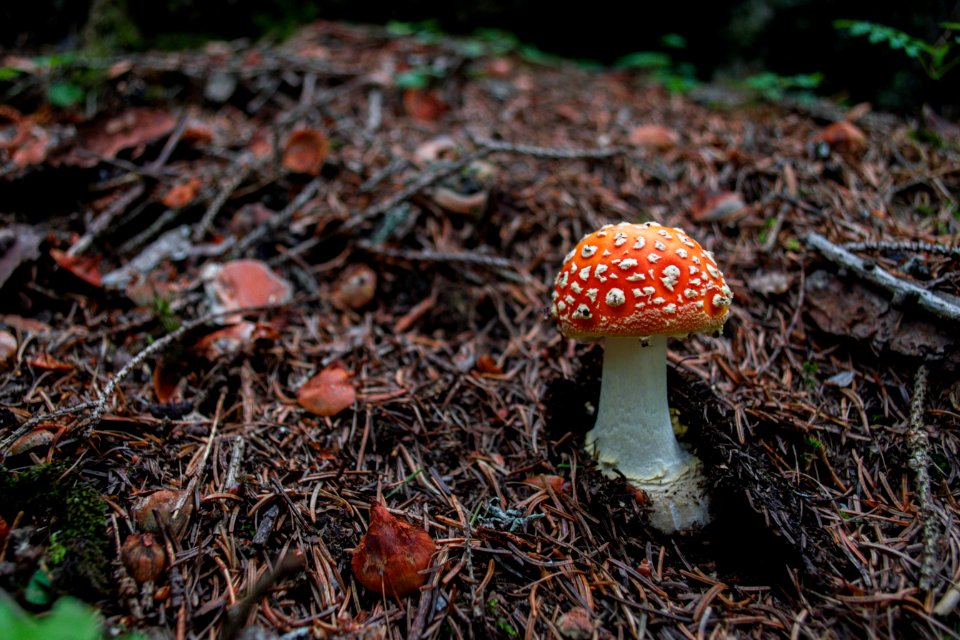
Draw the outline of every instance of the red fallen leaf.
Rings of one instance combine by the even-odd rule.
[[[833,123],[820,130],[813,138],[813,143],[824,142],[832,148],[851,151],[858,151],[866,147],[867,143],[866,135],[857,127],[846,119]]]
[[[476,364],[476,369],[482,373],[498,375],[503,374],[503,370],[497,365],[495,360],[489,355],[484,354],[478,357]]]
[[[77,277],[91,285],[97,287],[101,287],[101,274],[99,268],[100,257],[95,258],[82,256],[70,256],[67,253],[57,249],[50,249],[50,255],[59,266],[67,270]]]
[[[699,190],[696,194],[691,214],[696,221],[711,221],[724,220],[732,217],[746,207],[739,193],[726,191],[711,191]]]
[[[171,402],[174,398],[178,388],[181,377],[178,371],[162,361],[155,366],[153,373],[152,380],[155,395],[159,403],[165,404]]]
[[[421,89],[411,88],[405,90],[402,97],[405,112],[413,119],[424,123],[434,122],[447,111],[447,106],[440,97],[439,93],[433,89]]]
[[[297,392],[297,400],[301,407],[314,414],[323,417],[332,416],[353,405],[356,399],[356,392],[351,382],[349,373],[337,365],[325,369],[307,381]]]
[[[74,369],[74,365],[56,359],[44,352],[27,360],[27,363],[33,368],[51,371],[68,371]]]
[[[637,146],[651,148],[660,151],[665,151],[674,147],[679,141],[679,136],[677,132],[673,130],[660,125],[650,124],[636,126],[628,133],[628,140],[630,144]]]
[[[288,170],[295,173],[302,173],[314,176],[319,175],[329,151],[329,141],[325,135],[318,130],[310,128],[301,128],[292,132],[286,142],[283,153],[282,164]]]
[[[372,503],[369,527],[353,554],[351,568],[358,581],[366,588],[378,594],[398,599],[417,592],[427,579],[426,572],[437,546],[427,532],[396,517],[384,506],[378,503]]]
[[[218,311],[229,311],[249,307],[255,307],[285,303],[292,298],[292,286],[285,280],[276,275],[265,263],[255,260],[243,259],[229,262],[222,265],[208,265],[206,274],[208,295],[212,296],[214,306]]]
[[[165,206],[171,209],[179,209],[191,203],[196,197],[202,185],[200,179],[196,177],[192,177],[186,181],[172,187],[162,196],[161,201]]]
[[[114,158],[120,151],[134,147],[140,147],[170,133],[176,125],[176,120],[171,114],[164,110],[145,107],[133,107],[109,119],[94,121],[81,135],[81,147],[97,156],[109,159]],[[98,162],[97,158],[71,157],[68,162],[82,166],[93,166]]]

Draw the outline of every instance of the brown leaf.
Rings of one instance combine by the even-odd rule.
[[[298,403],[305,409],[318,416],[332,416],[349,407],[353,404],[356,398],[356,392],[351,382],[348,372],[338,366],[333,366],[325,369],[309,380],[298,390],[297,397]]]
[[[429,566],[436,546],[429,534],[421,528],[404,521],[391,514],[386,507],[378,503],[372,503],[368,530],[355,550],[351,562],[351,568],[358,581],[366,588],[376,593],[398,599],[416,593],[427,580],[426,570]]]
[[[133,107],[109,119],[96,121],[87,127],[80,137],[80,146],[94,155],[108,159],[114,158],[123,150],[135,147],[141,147],[170,133],[176,125],[176,119],[165,110],[146,107]],[[71,156],[66,162],[82,166],[93,166],[98,162],[97,158]]]
[[[179,371],[168,363],[161,361],[154,368],[152,380],[154,392],[158,402],[164,404],[171,402],[175,398],[181,378]]]
[[[310,128],[301,128],[292,132],[288,138],[284,147],[282,163],[287,170],[296,173],[301,173],[314,176],[319,175],[329,151],[329,142],[326,136],[318,130]]]
[[[709,191],[699,190],[696,195],[691,213],[694,219],[702,222],[723,220],[732,218],[746,206],[739,193],[727,191]]]
[[[416,121],[428,123],[436,121],[447,111],[447,107],[436,90],[430,89],[415,89],[411,88],[404,91],[402,98],[405,112]]]
[[[857,127],[846,119],[833,123],[820,130],[813,138],[813,142],[817,143],[820,142],[825,143],[833,149],[837,149],[851,151],[859,151],[866,147],[867,143],[866,135]]]
[[[642,147],[651,148],[660,151],[665,151],[674,147],[679,141],[679,136],[677,132],[661,125],[652,124],[635,126],[628,134],[628,140],[630,144]]]
[[[95,287],[101,287],[101,274],[99,268],[100,257],[95,258],[83,256],[70,256],[67,253],[57,249],[51,249],[50,254],[56,263],[62,268],[67,270],[74,275],[82,280]]]

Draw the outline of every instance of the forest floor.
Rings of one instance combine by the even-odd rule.
[[[673,96],[636,73],[540,62],[460,41],[393,37],[380,30],[317,22],[278,47],[219,42],[192,53],[159,53],[69,64],[98,78],[95,91],[70,110],[48,105],[55,70],[10,54],[0,110],[0,452],[0,587],[27,608],[43,609],[60,593],[81,597],[100,609],[109,628],[142,630],[154,637],[532,638],[959,637],[960,302],[960,134],[930,113],[925,124],[825,102],[769,102],[742,91],[709,87]],[[723,335],[696,335],[669,343],[669,393],[684,443],[705,463],[714,520],[703,529],[667,536],[649,526],[643,496],[600,473],[584,445],[598,399],[603,345],[563,339],[546,311],[562,258],[585,233],[621,219],[683,227],[714,255],[736,297]],[[383,597],[360,586],[350,566],[375,500],[428,533],[436,543],[423,587],[406,597]]]

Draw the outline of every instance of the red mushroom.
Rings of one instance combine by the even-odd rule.
[[[732,295],[712,255],[681,230],[653,223],[608,225],[584,237],[566,258],[555,283],[551,311],[565,337],[606,340],[600,400],[596,424],[587,437],[587,444],[595,450],[604,473],[614,475],[616,470],[649,495],[652,509],[651,524],[666,533],[708,523],[708,498],[703,489],[701,463],[675,440],[668,408],[666,378],[666,338],[698,332],[719,332],[728,316]]]

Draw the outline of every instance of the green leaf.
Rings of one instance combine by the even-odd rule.
[[[85,99],[85,91],[79,86],[69,82],[55,82],[49,86],[47,93],[48,101],[55,106],[63,108],[73,107]]]
[[[12,79],[20,75],[22,72],[18,69],[11,67],[0,67],[0,81],[4,81]]]
[[[52,581],[50,576],[44,568],[38,568],[31,576],[24,590],[23,598],[27,603],[37,606],[46,606],[52,599]]]
[[[394,77],[394,85],[400,88],[407,89],[422,89],[428,86],[435,75],[430,69],[421,67],[402,72],[398,74]]]
[[[671,64],[672,60],[671,56],[666,53],[645,51],[632,53],[622,57],[615,62],[615,67],[622,69],[632,69],[636,68],[645,69],[663,68],[667,67]]]
[[[677,49],[685,49],[687,45],[686,39],[681,35],[674,33],[669,33],[662,36],[660,40],[661,45],[668,48]]]

